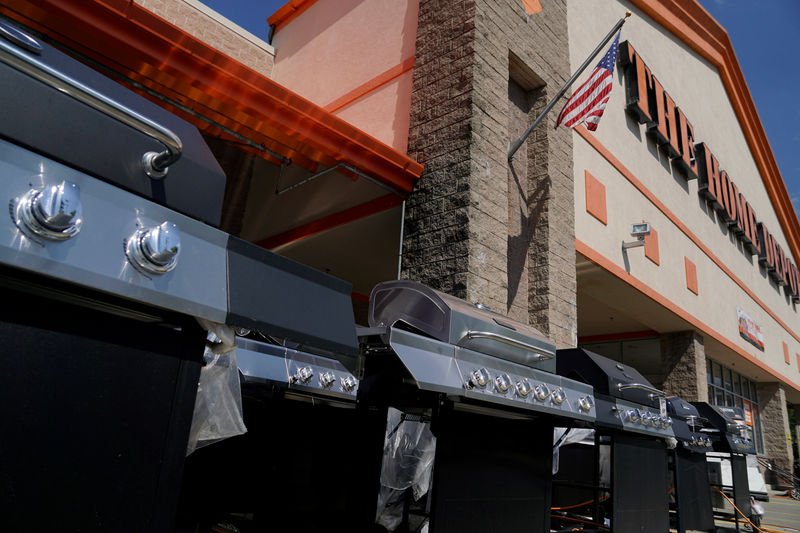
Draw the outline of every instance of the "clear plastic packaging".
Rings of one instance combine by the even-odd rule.
[[[201,370],[187,450],[187,456],[198,448],[247,432],[243,421],[241,392],[234,340],[235,337],[231,327],[197,319],[209,331],[207,345],[204,352],[205,365]]]
[[[435,451],[436,439],[430,430],[430,424],[390,407],[388,414],[381,474],[381,485],[376,516],[376,523],[393,532],[402,522],[405,490],[411,488],[414,500],[418,500],[427,493],[430,488]]]

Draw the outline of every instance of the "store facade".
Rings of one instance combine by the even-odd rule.
[[[787,407],[800,400],[800,334],[797,317],[800,228],[725,30],[694,1],[560,2],[523,3],[513,0],[468,2],[393,2],[399,16],[381,18],[365,7],[380,11],[379,2],[352,2],[344,17],[326,14],[323,2],[301,2],[297,10],[275,14],[276,77],[290,82],[310,58],[326,58],[328,71],[357,73],[350,85],[336,89],[352,99],[342,108],[358,126],[379,135],[386,122],[374,120],[365,111],[380,101],[382,111],[410,112],[407,143],[397,145],[426,168],[405,209],[402,274],[536,325],[562,346],[581,345],[633,365],[664,390],[690,400],[742,407],[757,439],[760,453],[786,468],[792,461]],[[535,131],[509,165],[506,146],[514,141],[626,10],[634,14],[623,27],[612,96],[597,131],[554,129],[555,112]],[[643,247],[623,248],[632,224],[646,221],[652,227]],[[336,99],[307,82],[295,82],[298,91],[324,101]],[[353,34],[369,40],[372,31],[385,37],[375,49],[347,39]],[[326,53],[328,31],[343,36],[336,50]],[[393,72],[399,74],[389,80],[368,71]],[[408,47],[410,30],[417,31],[414,49]]]
[[[39,0],[3,13],[30,22],[59,41],[147,87],[153,100],[199,124],[229,177],[225,230],[352,283],[356,318],[363,317],[366,296],[376,282],[397,277],[416,280],[538,327],[560,347],[584,346],[635,367],[654,384],[685,399],[742,407],[764,456],[785,467],[793,462],[787,408],[800,402],[800,331],[797,299],[800,228],[726,33],[694,0],[541,0],[294,0],[269,19],[275,33],[269,46],[193,0],[79,3],[86,17],[69,1]],[[597,130],[554,128],[554,111],[508,163],[508,149],[625,11],[634,14],[623,27],[611,98]],[[142,36],[140,57],[124,49],[109,25],[100,33],[56,18],[53,5],[88,25],[114,17],[141,26],[145,18],[159,38],[189,52],[196,64],[175,54],[165,66],[143,60],[157,55]],[[632,224],[647,221],[652,228],[642,247],[624,249]]]

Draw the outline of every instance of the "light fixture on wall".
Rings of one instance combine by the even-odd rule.
[[[622,249],[625,250],[637,247],[644,246],[646,236],[650,235],[651,231],[651,225],[647,222],[643,222],[639,223],[633,223],[630,227],[630,233],[632,237],[636,237],[637,240],[628,242],[622,242]]]

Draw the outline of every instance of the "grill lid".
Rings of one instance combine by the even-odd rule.
[[[403,325],[445,343],[456,345],[516,363],[555,373],[555,347],[553,343],[533,327],[511,320],[478,304],[472,305],[460,299],[440,292],[414,281],[399,280],[384,282],[376,285],[371,294],[369,308],[369,325],[374,327]]]
[[[663,392],[657,389],[634,368],[581,348],[558,350],[557,370],[560,375],[588,383],[594,387],[596,393],[610,396],[653,407],[660,407],[659,399],[665,396]]]
[[[39,48],[33,51],[17,41],[0,38],[0,99],[3,103],[3,119],[0,123],[0,136],[129,191],[214,226],[220,223],[226,177],[197,128],[119,84],[43,42],[39,41],[1,19],[0,25],[36,42]]]

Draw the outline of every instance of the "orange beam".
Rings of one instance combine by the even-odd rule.
[[[257,245],[270,250],[301,240],[334,228],[398,206],[402,203],[403,199],[393,193],[383,196],[333,214],[255,243]]]
[[[318,0],[292,0],[288,2],[267,19],[268,24],[275,27],[276,32],[296,18],[314,4]]]

